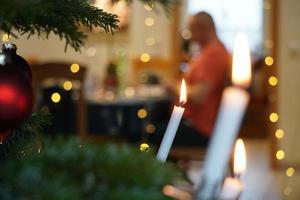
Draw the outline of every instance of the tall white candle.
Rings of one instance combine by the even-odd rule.
[[[251,79],[251,70],[249,49],[246,35],[241,33],[237,35],[235,42],[233,55],[232,78],[235,86],[228,87],[224,90],[221,102],[220,108],[210,144],[204,161],[202,182],[197,193],[197,198],[202,200],[211,199],[217,192],[220,188],[220,184],[226,171],[231,150],[238,134],[242,119],[249,101],[250,97],[246,90],[242,89],[244,87],[248,87]]]
[[[180,101],[180,106],[174,106],[174,108],[169,122],[165,133],[159,149],[157,155],[157,160],[159,160],[163,162],[165,162],[167,158],[174,139],[179,125],[185,109],[182,107],[181,107],[186,101],[186,85],[184,80],[183,79],[181,84]]]

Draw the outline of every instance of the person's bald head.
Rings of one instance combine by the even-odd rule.
[[[207,44],[211,39],[216,37],[216,32],[215,25],[213,19],[210,14],[207,13],[202,11],[192,16],[190,20],[189,26],[190,32],[191,30],[192,37],[191,39],[197,42],[202,46]]]

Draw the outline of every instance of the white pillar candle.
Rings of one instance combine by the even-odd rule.
[[[229,158],[232,147],[239,131],[240,125],[250,97],[248,93],[244,90],[236,87],[228,87],[224,91],[220,109],[213,135],[208,151],[206,155],[204,164],[203,169],[203,177],[205,182],[202,186],[201,193],[199,199],[210,199],[213,194],[218,190],[218,184],[222,180],[224,175],[226,171]]]
[[[185,82],[183,79],[181,84],[180,101],[180,106],[176,106],[175,105],[169,122],[165,133],[159,149],[157,155],[157,160],[159,160],[163,162],[165,162],[167,158],[174,139],[179,125],[183,115],[185,109],[182,107],[181,106],[182,105],[186,102],[186,87]]]
[[[246,35],[240,33],[236,38],[234,47],[232,73],[233,82],[236,86],[229,87],[224,90],[217,119],[215,125],[209,147],[205,158],[202,175],[203,175],[201,184],[196,195],[198,199],[204,200],[214,198],[214,196],[219,191],[221,182],[226,171],[232,147],[239,131],[242,120],[250,98],[250,96],[246,90],[242,89],[242,87],[248,87],[251,79],[251,70],[249,49]]]
[[[242,183],[239,179],[230,177],[227,177],[224,182],[222,190],[220,194],[220,200],[236,200],[240,195],[243,189],[243,185]]]

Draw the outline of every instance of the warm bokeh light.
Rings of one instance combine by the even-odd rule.
[[[51,97],[52,102],[57,103],[61,100],[61,97],[59,93],[56,92],[52,94]]]
[[[145,128],[147,133],[151,134],[155,132],[156,131],[156,127],[152,124],[148,124],[148,126],[147,124]]]
[[[143,119],[147,117],[147,111],[144,109],[139,109],[137,113],[138,117],[141,119]]]
[[[285,152],[282,150],[278,150],[276,153],[276,157],[279,161],[280,160],[284,159],[285,155]]]
[[[292,177],[294,175],[295,171],[296,170],[292,167],[290,167],[286,170],[286,174],[288,177]]]
[[[279,118],[278,114],[273,112],[274,113],[271,113],[269,117],[270,121],[274,123],[278,121],[279,119]]]
[[[269,80],[268,81],[271,86],[276,86],[278,83],[278,78],[274,76],[269,77]]]
[[[232,69],[232,80],[234,84],[240,86],[245,87],[249,87],[251,80],[251,67],[250,52],[248,42],[247,35],[243,33],[238,33],[235,39],[234,46],[233,54]]]
[[[68,91],[72,89],[72,82],[70,81],[65,81],[63,84],[63,88]]]
[[[149,37],[145,40],[145,44],[148,46],[153,46],[156,42],[154,38],[153,37]]]
[[[140,148],[139,146],[140,151],[144,152],[148,152],[150,150],[150,146],[146,143],[144,143],[140,144]]]
[[[147,11],[152,11],[153,9],[153,3],[152,5],[146,4],[144,4],[144,9]]]
[[[186,40],[189,40],[190,39],[192,35],[190,31],[191,30],[185,29],[181,31],[181,37]]]
[[[11,41],[10,40],[10,38],[8,34],[6,33],[5,32],[2,36],[2,41],[5,42]]]
[[[285,133],[282,129],[277,129],[275,133],[276,138],[281,139],[284,137]]]
[[[147,63],[145,62],[149,62],[151,58],[149,54],[147,53],[143,53],[140,57],[140,59],[141,61]]]
[[[77,73],[79,71],[80,67],[77,63],[75,63],[70,66],[70,71],[73,73]]]
[[[265,64],[269,66],[273,65],[274,61],[274,60],[271,56],[267,56],[265,59]]]
[[[127,87],[124,92],[126,97],[129,98],[131,98],[135,96],[135,91],[134,87]]]
[[[171,196],[174,192],[174,187],[170,185],[165,185],[163,188],[163,193],[168,196]]]
[[[187,100],[187,93],[186,84],[184,79],[182,79],[180,91],[180,97],[179,101],[181,106],[185,104]]]
[[[175,187],[171,185],[165,185],[162,190],[165,195],[171,197],[173,198],[171,199],[186,200],[190,200],[192,199],[192,195],[189,193],[183,190],[179,190],[181,189]]]
[[[147,17],[144,22],[146,26],[153,26],[155,22],[153,18],[151,17]]]
[[[234,174],[237,175],[241,175],[245,172],[246,168],[246,153],[244,143],[242,139],[238,139],[236,142],[235,146],[234,157]]]

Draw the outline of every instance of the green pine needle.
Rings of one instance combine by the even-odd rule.
[[[38,35],[40,38],[47,39],[50,33],[57,35],[62,39],[66,39],[66,47],[69,45],[77,51],[85,44],[86,35],[77,28],[81,25],[89,28],[96,27],[100,27],[107,33],[113,33],[118,27],[118,16],[104,11],[88,4],[86,0],[6,0],[0,0],[1,5],[0,10],[0,29],[9,34],[15,37],[17,37],[13,30],[15,30],[22,35],[27,34],[28,38],[32,35]]]
[[[13,130],[10,136],[1,144],[0,149],[0,157],[3,161],[3,159],[12,157],[12,158],[21,156],[25,154],[30,154],[35,151],[39,149],[41,145],[41,139],[42,131],[43,127],[50,124],[51,118],[49,113],[47,109],[41,109],[40,111],[32,114],[30,118],[23,122],[20,126]]]

